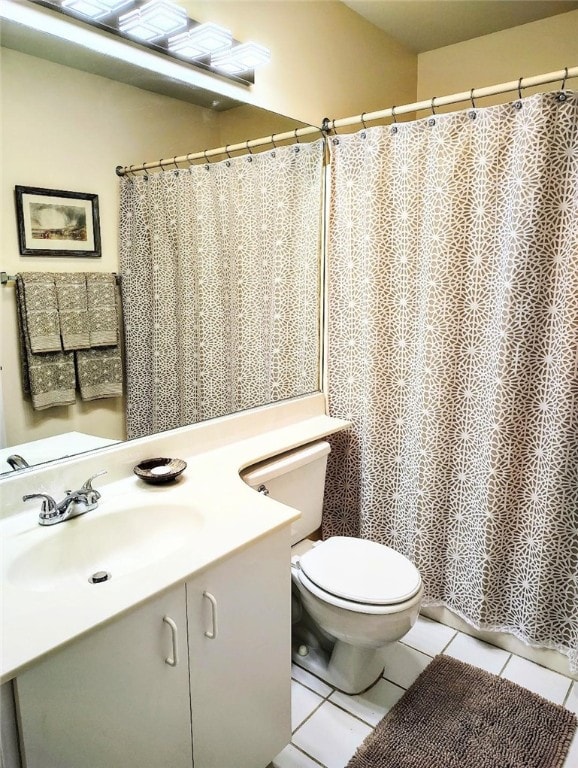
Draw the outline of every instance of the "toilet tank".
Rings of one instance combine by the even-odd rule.
[[[320,527],[321,523],[327,459],[330,449],[329,443],[320,440],[273,457],[241,471],[241,477],[247,484],[256,489],[264,485],[270,497],[302,512],[301,518],[292,524],[291,543],[295,544],[308,536]]]

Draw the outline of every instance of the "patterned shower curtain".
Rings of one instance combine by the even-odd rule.
[[[425,604],[447,606],[476,627],[509,632],[531,645],[553,648],[567,654],[574,669],[578,667],[578,94],[539,94],[512,104],[453,113],[331,138],[332,178],[329,244],[329,393],[331,414],[353,420],[351,435],[334,439],[324,517],[324,535],[356,535],[392,546],[417,564],[425,583]]]
[[[312,391],[318,390],[320,225],[324,144],[322,140],[177,171],[166,171],[145,177],[120,179],[120,238],[123,309],[125,315],[128,437],[138,437]]]

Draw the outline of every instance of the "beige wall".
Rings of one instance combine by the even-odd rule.
[[[259,106],[319,126],[323,117],[338,118],[379,109],[387,105],[411,102],[414,98],[417,57],[397,42],[336,0],[188,0],[183,3],[192,18],[202,21],[211,20],[229,27],[240,41],[253,40],[271,48],[272,58],[270,64],[257,71],[255,84],[251,90]]]
[[[1,118],[2,140],[1,169],[1,268],[9,273],[31,270],[66,271],[118,271],[118,179],[113,171],[117,165],[141,162],[146,159],[169,156],[199,146],[213,146],[217,131],[217,116],[210,111],[7,49],[1,49]],[[102,259],[87,259],[23,257],[19,255],[13,192],[15,185],[34,186],[99,194]],[[14,290],[11,285],[0,288],[2,329],[1,338],[1,358],[7,441],[10,445],[72,430],[113,438],[124,438],[124,409],[120,399],[108,399],[34,412],[22,396],[18,360]]]
[[[531,76],[578,65],[578,10],[424,53],[418,55],[418,73],[417,96],[418,100],[459,92],[475,87],[516,80],[521,76]],[[480,106],[502,103],[508,96],[497,96],[480,100]],[[569,87],[578,88],[577,80],[569,81]],[[544,86],[539,90],[548,90],[556,86]],[[524,96],[532,92],[530,89],[523,91]]]

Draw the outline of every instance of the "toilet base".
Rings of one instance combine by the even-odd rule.
[[[294,663],[323,680],[336,689],[349,695],[359,694],[367,690],[375,684],[380,678],[384,669],[384,661],[383,648],[374,649],[370,648],[355,647],[337,640],[329,650],[316,644],[302,643],[295,637],[292,652],[292,659]],[[306,647],[308,651],[306,655],[299,654],[299,649]]]

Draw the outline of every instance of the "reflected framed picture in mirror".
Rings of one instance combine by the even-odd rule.
[[[23,256],[80,257],[96,258],[101,256],[101,252],[98,195],[68,191],[29,187],[15,186],[15,196],[20,252]]]

